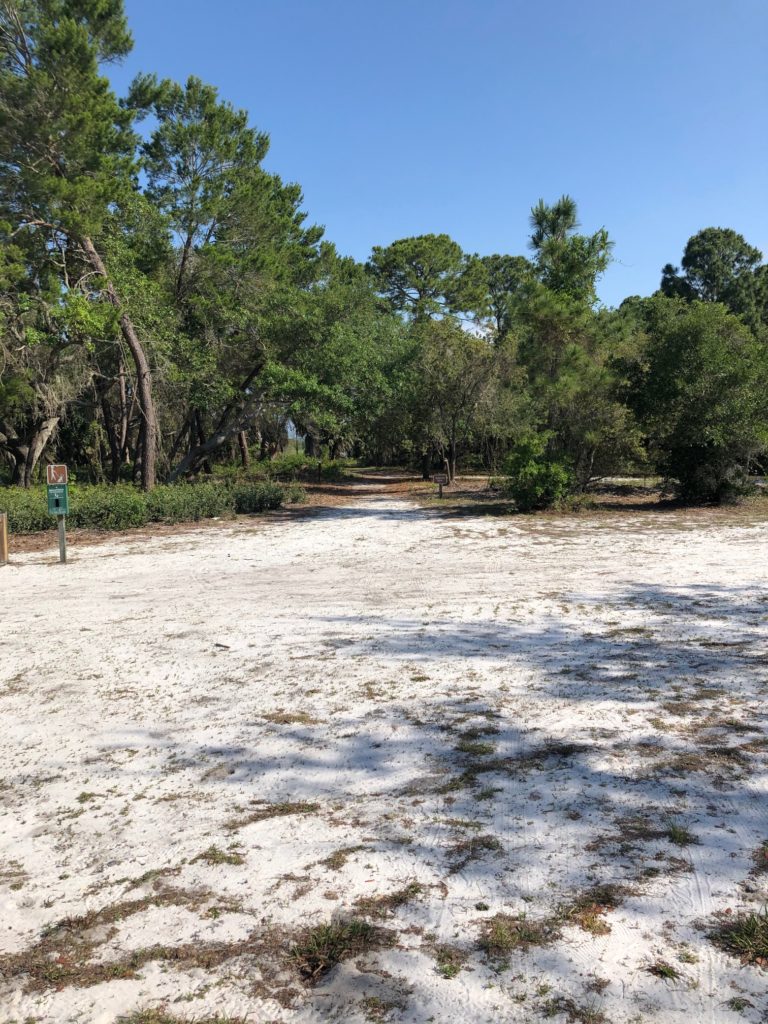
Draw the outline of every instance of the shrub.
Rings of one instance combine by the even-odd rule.
[[[0,511],[8,513],[9,530],[13,533],[23,533],[36,532],[54,528],[56,524],[55,518],[48,515],[45,488],[38,487],[27,490],[15,487],[0,488]]]
[[[565,463],[545,458],[544,451],[547,440],[546,435],[534,435],[520,443],[507,461],[505,469],[507,477],[504,489],[514,500],[518,509],[524,512],[552,507],[562,502],[572,491],[574,484],[573,474]]]
[[[107,530],[120,530],[143,526],[150,522],[179,523],[243,513],[256,513],[281,507],[284,502],[296,503],[306,500],[305,490],[298,484],[282,485],[274,482],[264,481],[232,484],[207,482],[195,484],[160,485],[147,494],[128,484],[82,486],[73,484],[70,488],[70,511],[67,524],[77,528]],[[38,487],[27,490],[17,487],[2,487],[0,491],[0,512],[8,512],[10,531],[17,534],[43,531],[55,528],[56,518],[48,514],[46,488]]]
[[[90,529],[119,530],[146,525],[149,520],[146,494],[128,485],[101,485],[90,487],[74,486],[70,488],[70,514],[67,522],[74,527]]]
[[[233,515],[234,505],[230,490],[224,486],[212,483],[199,483],[197,484],[180,484],[159,486],[152,490],[146,497],[150,520],[169,523],[174,523]]]
[[[284,494],[284,501],[291,504],[304,503],[307,499],[307,494],[303,487],[297,483],[291,483],[284,486],[283,490]]]
[[[630,393],[630,401],[634,404],[660,471],[669,479],[679,480],[680,495],[687,500],[719,502],[740,496],[748,487],[748,474],[757,457],[768,447],[768,421],[764,399],[768,378],[764,347],[738,318],[729,313],[725,306],[712,302],[691,302],[657,296],[644,301],[640,307],[649,342]]]
[[[241,483],[234,486],[231,492],[234,509],[237,513],[255,513],[278,508],[283,504],[285,490],[279,484],[265,482],[263,483]]]

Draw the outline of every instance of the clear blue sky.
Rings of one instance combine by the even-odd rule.
[[[222,97],[249,111],[252,124],[270,133],[272,144],[265,166],[303,187],[307,211],[342,252],[364,260],[374,245],[425,232],[449,232],[467,251],[525,253],[528,211],[540,196],[550,202],[566,191],[576,198],[584,231],[605,225],[616,243],[616,262],[602,281],[601,299],[614,305],[628,294],[654,291],[664,262],[678,262],[688,236],[705,226],[731,226],[768,254],[768,0],[215,0],[125,0],[136,46],[128,61],[111,76],[121,92],[139,70],[183,80],[192,73],[218,86]]]

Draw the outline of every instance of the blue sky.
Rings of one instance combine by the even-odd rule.
[[[125,64],[110,73],[120,92],[139,70],[183,80],[192,73],[218,86],[222,97],[249,111],[252,124],[270,133],[272,144],[264,166],[302,185],[311,221],[322,224],[341,252],[364,260],[374,245],[425,232],[449,232],[467,251],[525,253],[530,207],[541,197],[550,202],[566,191],[578,201],[583,231],[606,226],[615,242],[615,262],[599,287],[603,302],[616,305],[625,295],[654,291],[664,262],[678,262],[687,237],[706,226],[731,226],[768,253],[768,0],[386,0],[125,0],[136,48]]]

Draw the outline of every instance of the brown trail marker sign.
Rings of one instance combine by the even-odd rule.
[[[442,498],[443,496],[443,486],[448,484],[448,478],[447,474],[433,474],[433,482],[439,485],[439,497]]]
[[[60,562],[66,563],[66,516],[69,511],[68,478],[67,465],[49,465],[46,467],[47,479],[48,514],[57,516],[58,526],[59,548]]]

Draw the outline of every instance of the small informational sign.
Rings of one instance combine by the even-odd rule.
[[[446,474],[436,474],[432,477],[434,482],[440,485],[448,485],[448,478]]]
[[[69,499],[68,486],[65,484],[61,485],[49,485],[47,489],[48,505],[48,514],[58,516],[65,516],[69,514]]]
[[[66,465],[57,464],[59,465],[49,465],[46,467],[47,475],[47,483],[49,486],[58,485],[67,485],[68,481],[68,469]]]

